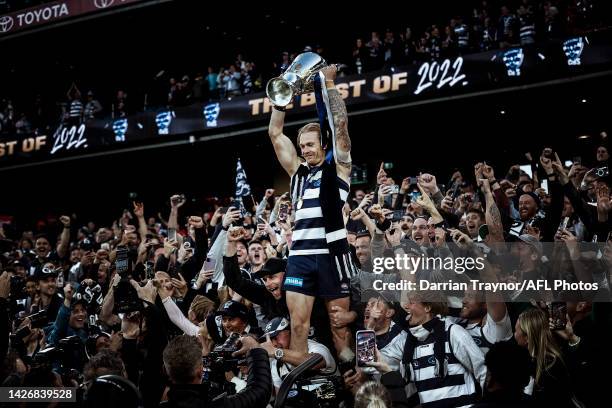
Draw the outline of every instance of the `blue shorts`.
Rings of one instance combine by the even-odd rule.
[[[338,272],[331,266],[331,256],[328,254],[318,254],[314,255],[293,255],[288,258],[287,267],[283,284],[283,290],[301,293],[306,295],[331,299],[342,298],[350,296],[350,282],[348,276],[340,276]]]

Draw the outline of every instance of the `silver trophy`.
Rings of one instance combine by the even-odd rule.
[[[294,96],[313,91],[314,87],[313,81],[314,77],[319,71],[327,66],[326,62],[322,57],[315,53],[311,52],[306,52],[298,55],[282,75],[268,81],[266,88],[266,93],[271,102],[277,106],[284,107],[291,103]]]

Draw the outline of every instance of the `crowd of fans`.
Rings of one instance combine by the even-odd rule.
[[[467,7],[462,15],[453,16],[450,20],[423,27],[407,27],[400,30],[387,29],[383,32],[377,31],[356,39],[351,53],[349,48],[343,55],[328,55],[322,45],[316,44],[281,52],[277,60],[258,63],[246,59],[238,53],[234,61],[216,66],[209,66],[207,70],[164,79],[168,83],[163,87],[167,96],[151,102],[150,94],[126,104],[126,89],[119,89],[114,97],[103,95],[104,105],[96,101],[94,110],[81,109],[79,117],[82,122],[95,117],[109,117],[116,118],[150,109],[186,106],[197,102],[226,99],[262,90],[268,80],[284,71],[299,53],[309,51],[317,52],[331,61],[341,63],[342,69],[340,75],[367,72],[385,67],[407,65],[452,56],[514,46],[526,46],[552,39],[560,39],[570,35],[579,34],[602,25],[596,13],[596,2],[591,0],[573,0],[539,1],[532,0],[506,1],[482,0],[472,9]],[[51,104],[38,94],[31,106],[15,106],[11,97],[0,100],[0,134],[23,134],[48,131],[51,125],[73,120],[78,112],[70,109],[73,102],[79,102],[85,107],[91,100],[94,91],[89,89],[86,95],[70,90],[67,99]]]
[[[286,406],[372,406],[458,406],[596,406],[601,401],[609,356],[612,259],[609,154],[605,139],[592,158],[576,159],[568,166],[549,148],[533,160],[530,173],[516,165],[507,170],[476,162],[474,169],[457,169],[444,187],[433,173],[404,178],[388,173],[382,163],[372,189],[353,189],[345,208],[345,222],[357,270],[351,280],[351,308],[334,310],[329,317],[320,299],[315,301],[307,357],[290,354],[291,328],[283,282],[295,221],[289,196],[268,188],[258,204],[251,198],[216,200],[214,207],[183,213],[184,195],[171,196],[169,209],[150,209],[138,201],[108,226],[73,216],[48,217],[29,230],[5,216],[0,231],[0,381],[3,386],[76,387],[88,406],[131,405],[199,406],[226,392],[219,405],[264,407],[276,398],[285,398]],[[558,290],[555,303],[538,298],[535,291],[523,290],[507,298],[491,291],[440,292],[436,299],[424,298],[422,293],[405,293],[398,299],[388,291],[372,291],[374,279],[396,282],[413,276],[439,282],[462,277],[492,282],[519,282],[536,279],[596,283],[598,290]],[[376,258],[403,255],[457,257],[468,255],[487,257],[487,268],[470,276],[422,268],[412,276],[392,267],[375,274]],[[375,331],[375,359],[365,366],[339,361],[329,325]],[[314,367],[299,377],[291,393],[282,392],[283,379],[310,356],[318,359]]]

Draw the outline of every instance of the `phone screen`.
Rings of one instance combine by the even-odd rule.
[[[565,302],[552,302],[549,306],[549,312],[551,319],[552,317],[552,322],[554,326],[554,330],[560,330],[565,329],[567,322],[567,316],[566,318],[567,308]]]
[[[520,166],[520,170],[524,172],[531,178],[533,177],[532,169],[530,164],[525,164],[527,165],[522,165]]]
[[[564,218],[561,223],[559,227],[560,230],[565,230],[567,227],[569,221],[569,217],[564,217]]]
[[[168,240],[172,240],[176,241],[177,236],[176,235],[176,229],[172,228],[169,228],[168,231]]]
[[[214,270],[215,270],[216,266],[216,259],[208,257],[205,262],[203,268],[205,271]]]
[[[375,358],[376,336],[374,330],[361,330],[356,332],[356,337],[357,365],[361,367],[366,366],[365,362],[374,362]]]
[[[281,204],[280,205],[278,218],[280,219],[278,220],[284,221],[287,219],[288,211],[288,205],[285,203]]]
[[[542,189],[544,189],[545,193],[548,194],[549,194],[548,185],[548,180],[542,180],[541,185]]]

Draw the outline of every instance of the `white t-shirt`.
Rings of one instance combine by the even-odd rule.
[[[308,340],[308,354],[320,354],[324,359],[326,364],[324,368],[325,372],[337,374],[337,369],[335,361],[329,349],[324,345],[312,340]],[[280,388],[283,378],[295,367],[287,363],[282,363],[281,367],[277,370],[277,365],[278,361],[272,357],[271,362],[271,370],[273,383],[276,388]]]

